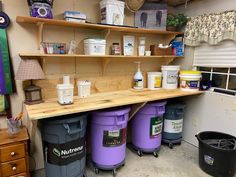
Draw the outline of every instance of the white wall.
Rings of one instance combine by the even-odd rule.
[[[187,102],[187,107],[185,115],[184,128],[184,139],[192,144],[197,145],[197,141],[194,135],[201,131],[206,131],[208,130],[225,132],[236,136],[236,97],[230,96],[214,93],[208,92],[203,95],[199,97],[191,97],[185,99],[186,104]],[[229,10],[236,9],[236,4],[235,0],[201,0],[197,1],[194,1],[188,5],[187,10],[182,6],[177,9],[178,12],[184,13],[189,16],[194,16],[198,15],[224,11]],[[186,51],[185,60],[176,62],[181,65],[183,69],[191,68],[193,57],[194,49],[190,47],[186,47]]]

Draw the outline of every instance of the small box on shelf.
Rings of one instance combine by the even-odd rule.
[[[166,48],[161,48],[157,45],[152,45],[150,46],[151,54],[152,55],[172,55],[172,47],[170,46]]]

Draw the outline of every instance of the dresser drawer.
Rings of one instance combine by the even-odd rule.
[[[26,173],[22,173],[12,176],[9,177],[28,177]]]
[[[12,176],[17,174],[24,173],[26,170],[26,163],[24,158],[22,159],[20,159],[9,162],[2,163],[1,166],[1,171],[3,176],[1,177],[5,177]]]
[[[24,143],[20,143],[20,144],[5,146],[0,148],[0,160],[1,162],[5,162],[14,160],[19,159],[25,157],[25,147]]]

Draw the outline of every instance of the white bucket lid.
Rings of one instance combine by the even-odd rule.
[[[161,70],[175,70],[179,71],[180,70],[180,66],[178,65],[166,65],[165,67],[165,65],[161,67]]]
[[[108,4],[122,6],[124,9],[125,3],[126,2],[115,0],[104,0],[100,1],[100,3],[101,6]]]
[[[153,75],[162,76],[162,73],[160,72],[147,72],[148,75]]]
[[[93,44],[91,43],[96,44],[100,44],[105,45],[106,44],[106,40],[102,39],[86,39],[85,38],[84,43],[89,44]]]

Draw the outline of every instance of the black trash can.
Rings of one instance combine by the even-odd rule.
[[[236,137],[233,136],[228,134],[217,132],[210,131],[206,131],[200,133],[196,136],[199,142],[199,165],[202,170],[211,175],[215,177],[233,177],[236,171]]]

